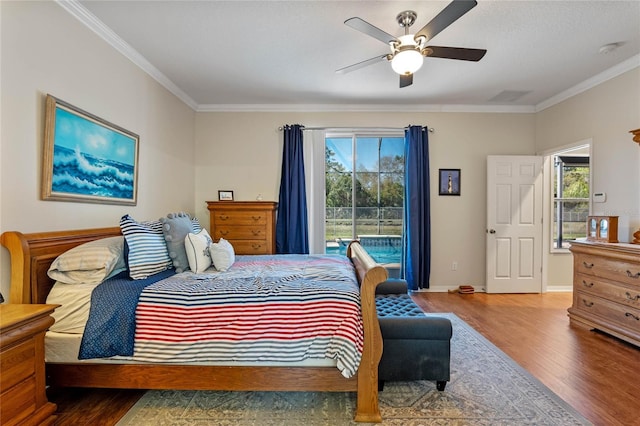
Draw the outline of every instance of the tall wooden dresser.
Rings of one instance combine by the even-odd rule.
[[[58,305],[31,304],[1,304],[0,309],[0,422],[3,426],[16,425],[52,425],[55,420],[56,405],[47,401],[45,385],[44,338],[45,331],[55,322],[50,315]]]
[[[210,212],[210,236],[215,240],[223,238],[231,243],[236,254],[275,254],[275,227],[277,203],[269,201],[206,201]]]
[[[570,248],[574,258],[573,304],[568,310],[571,322],[605,332],[640,347],[640,245],[617,243],[605,243],[585,241],[573,242]]]

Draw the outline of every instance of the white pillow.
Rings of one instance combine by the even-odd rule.
[[[52,262],[48,271],[48,276],[54,280],[70,284],[97,284],[109,277],[124,270],[126,266],[123,253],[124,237],[118,236],[100,239],[79,245],[63,253]]]
[[[226,239],[220,238],[218,243],[211,244],[209,249],[210,251],[211,259],[215,268],[219,271],[226,271],[235,261],[235,255],[234,250],[232,246]]]
[[[211,266],[212,260],[209,250],[209,246],[213,240],[205,229],[201,229],[197,234],[193,233],[188,233],[184,240],[186,253],[190,269],[196,273],[201,273]]]

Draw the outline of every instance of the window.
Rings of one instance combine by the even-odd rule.
[[[589,199],[590,189],[589,178],[589,155],[581,155],[577,152],[571,151],[554,156],[554,193],[553,204],[554,212],[553,249],[568,249],[570,242],[578,238],[586,238],[586,222],[589,211]]]
[[[325,162],[326,214],[325,231],[326,251],[343,253],[350,241],[355,238],[359,239],[378,263],[400,263],[403,211],[404,183],[404,136],[377,136],[339,135],[325,138]]]

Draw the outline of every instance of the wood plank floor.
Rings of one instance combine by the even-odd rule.
[[[414,293],[414,300],[427,312],[453,312],[468,323],[596,425],[617,426],[640,425],[638,410],[640,406],[640,349],[609,336],[570,325],[566,310],[571,304],[571,293],[556,293],[525,295],[479,294],[467,295],[440,293]],[[142,395],[145,391],[98,389],[49,389],[48,398],[58,406],[56,425],[84,425],[105,426],[114,425]]]

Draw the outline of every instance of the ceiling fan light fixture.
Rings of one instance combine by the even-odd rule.
[[[391,62],[391,66],[395,72],[401,75],[413,74],[422,67],[424,57],[422,55],[418,50],[412,49],[408,49],[406,50],[402,50],[395,54]]]

